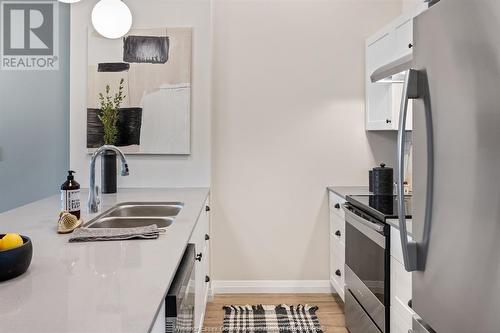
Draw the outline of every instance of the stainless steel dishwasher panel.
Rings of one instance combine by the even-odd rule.
[[[194,332],[194,318],[195,296],[195,244],[188,244],[173,281],[165,298],[165,309],[166,325],[165,329],[166,333],[182,332],[189,333]]]

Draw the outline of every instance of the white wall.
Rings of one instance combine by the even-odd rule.
[[[329,231],[326,186],[367,184],[368,171],[377,161],[394,161],[395,135],[385,133],[367,134],[364,130],[364,51],[365,39],[401,13],[401,2],[393,0],[297,0],[293,1],[271,0],[214,0],[213,163],[212,167],[213,235],[213,278],[219,280],[328,280],[328,235]]]
[[[213,16],[214,42],[213,80],[211,76],[211,9],[208,0],[126,0],[134,14],[134,27],[169,26],[193,26],[193,107],[192,111],[193,153],[191,157],[171,156],[130,156],[131,177],[119,179],[119,186],[196,186],[209,185],[212,176],[213,213],[212,218],[213,277],[217,280],[324,280],[328,278],[328,211],[326,186],[367,184],[367,169],[380,162],[394,163],[395,133],[365,133],[364,125],[364,40],[401,13],[401,0],[214,0]],[[79,171],[79,181],[86,186],[88,157],[85,146],[86,56],[86,33],[92,7],[96,0],[88,0],[72,5],[71,122],[71,166]],[[211,87],[213,91],[213,124],[210,126]]]
[[[118,177],[118,187],[167,187],[210,186],[210,134],[211,78],[211,8],[209,0],[126,0],[133,14],[133,28],[168,27],[193,27],[192,105],[191,114],[191,156],[169,156],[165,155],[147,156],[128,156],[130,177]],[[90,22],[91,11],[97,0],[87,0],[71,5],[71,93],[70,142],[70,164],[72,169],[78,171],[77,179],[84,186],[88,186],[88,166],[89,158],[86,147],[87,32]]]

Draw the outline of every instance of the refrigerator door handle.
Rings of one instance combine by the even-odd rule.
[[[430,236],[430,228],[432,212],[433,192],[434,163],[433,140],[433,130],[432,115],[429,91],[429,85],[426,71],[411,69],[407,72],[403,89],[403,94],[400,113],[397,145],[398,185],[398,210],[400,235],[405,269],[409,272],[424,270]],[[425,200],[425,206],[424,223],[421,244],[417,244],[414,240],[409,240],[407,230],[404,201],[400,198],[404,193],[404,158],[405,136],[405,128],[408,110],[408,105],[409,99],[420,99],[424,102],[426,135],[427,147],[427,174]]]
[[[397,142],[397,152],[398,180],[397,184],[398,204],[399,228],[405,269],[409,272],[416,271],[417,269],[417,243],[408,239],[404,201],[404,157],[406,126],[409,99],[415,99],[419,97],[418,92],[418,71],[411,69],[406,72],[401,104]]]

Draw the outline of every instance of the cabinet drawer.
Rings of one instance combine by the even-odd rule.
[[[411,328],[412,328],[412,324],[411,319],[409,322],[398,312],[394,306],[391,306],[390,311],[390,332],[393,333],[408,333]]]
[[[331,287],[333,288],[333,292],[338,294],[340,298],[344,301],[345,301],[345,283],[341,280],[333,278],[331,278],[330,281]]]
[[[345,248],[344,244],[335,239],[333,235],[330,238],[330,280],[333,287],[343,300],[344,298],[344,294],[345,280],[344,276],[345,258]]]
[[[333,273],[330,277],[330,282],[335,292],[340,296],[342,300],[344,300],[345,290],[345,280],[343,275],[344,273],[344,268],[343,270],[344,265],[342,265],[342,267],[337,269],[340,271],[341,276],[337,276],[334,271]]]
[[[337,215],[342,219],[345,217],[344,212],[341,206],[342,204],[346,202],[346,200],[340,196],[336,194],[331,191],[329,191],[329,204],[330,212]]]
[[[334,257],[333,262],[331,273],[331,279],[335,280],[342,289],[343,291],[345,284],[344,269],[345,265],[344,261],[337,257]]]
[[[330,214],[330,233],[332,237],[336,240],[341,242],[341,243],[345,244],[345,221],[335,214]]]
[[[208,240],[206,238],[210,238],[209,231],[209,212],[203,209],[199,217],[195,228],[191,237],[190,242],[195,244],[196,248],[196,253],[202,253],[206,252]]]
[[[391,252],[391,257],[392,257],[397,260],[400,264],[404,265],[404,261],[402,251],[402,246],[400,236],[400,231],[394,227],[391,227],[391,240],[390,238],[391,246],[390,250]],[[409,236],[408,235],[408,240],[412,240],[413,239]]]
[[[406,271],[403,265],[393,258],[391,258],[391,307],[395,309],[393,310],[398,312],[399,316],[401,317],[410,324],[414,313],[410,307],[409,309],[408,303],[412,298],[412,277],[411,273]]]
[[[331,255],[342,261],[342,265],[345,260],[345,244],[339,241],[337,237],[336,237],[332,235],[330,237],[331,251]]]

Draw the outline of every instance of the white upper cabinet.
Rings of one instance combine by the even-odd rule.
[[[390,80],[380,82],[372,83],[370,77],[375,70],[396,60],[412,53],[413,43],[413,18],[421,12],[422,8],[420,6],[416,12],[408,13],[402,15],[382,29],[366,40],[366,50],[365,79],[366,89],[365,93],[366,103],[365,130],[398,130],[398,124],[402,95],[404,75],[395,76]],[[408,120],[406,126],[407,131],[412,129],[411,118],[411,103],[409,103],[409,109]]]
[[[407,17],[409,16],[405,15],[396,20],[395,24],[394,33],[395,39],[394,50],[395,52],[394,59],[400,58],[404,56],[412,53],[413,41],[413,16]]]

